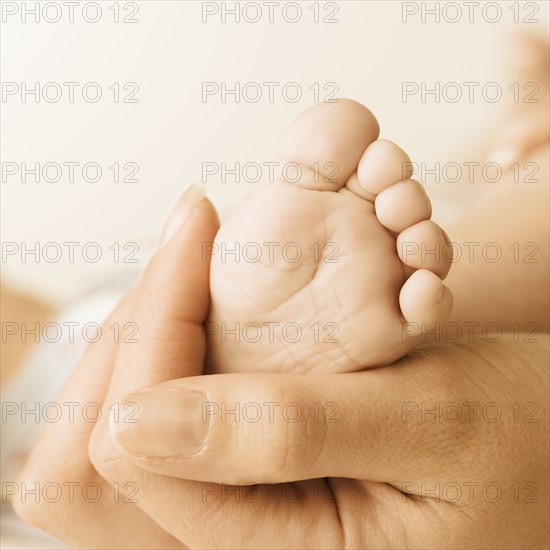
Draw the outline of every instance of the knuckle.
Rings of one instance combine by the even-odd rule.
[[[16,495],[11,496],[11,505],[17,516],[30,526],[40,529],[44,529],[49,522],[48,513],[48,509],[39,502],[37,502],[33,499],[24,499]],[[33,475],[27,476],[26,474],[24,478],[20,478],[16,484],[18,486],[23,486],[23,484],[30,486],[35,486],[38,482],[34,480],[31,481]]]
[[[282,388],[277,391],[276,399],[272,399],[277,405],[278,413],[273,416],[273,422],[264,423],[262,438],[256,441],[263,446],[259,453],[263,458],[263,481],[268,482],[274,480],[282,481],[281,477],[285,477],[287,481],[302,479],[304,475],[312,471],[324,446],[326,438],[326,424],[316,414],[303,390]]]
[[[27,465],[11,489],[11,505],[16,514],[26,523],[36,528],[52,533],[56,529],[58,514],[58,506],[52,506],[48,489],[53,488],[54,492],[60,491],[70,474],[64,473],[60,465],[45,463],[38,464],[31,459],[31,462]]]
[[[105,479],[110,480],[117,480],[117,454],[108,431],[108,427],[100,422],[94,428],[88,446],[88,453],[90,461],[95,470]]]

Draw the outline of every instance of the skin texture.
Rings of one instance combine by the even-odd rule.
[[[150,385],[149,391],[203,391],[211,402],[232,408],[235,403],[297,402],[305,413],[300,422],[221,422],[217,415],[210,419],[207,441],[199,453],[189,458],[151,459],[130,455],[113,443],[106,412],[95,426],[82,420],[48,425],[20,480],[29,483],[98,482],[107,496],[115,482],[129,495],[138,484],[137,502],[114,502],[111,497],[93,505],[78,498],[75,503],[13,502],[19,514],[30,523],[43,528],[77,548],[183,548],[187,547],[314,548],[543,548],[548,546],[548,337],[539,333],[534,343],[512,334],[492,343],[482,341],[428,345],[388,367],[355,373],[299,376],[252,373],[201,376],[206,349],[200,330],[209,308],[208,264],[202,261],[201,242],[213,239],[219,225],[212,207],[205,199],[190,207],[184,200],[175,216],[182,225],[154,258],[137,288],[124,299],[108,322],[132,320],[140,323],[140,345],[94,343],[57,400],[104,403],[104,410],[124,396]],[[496,321],[533,311],[542,318],[546,312],[534,290],[518,285],[513,270],[501,269],[498,275],[523,295],[524,300],[509,299],[491,312]],[[464,406],[460,422],[414,413],[414,405],[433,409],[436,403],[479,403],[470,422]],[[477,319],[501,292],[481,294],[471,313],[458,313],[455,319]],[[481,405],[492,402],[500,406],[504,420],[492,423],[480,411]],[[474,281],[458,278],[450,290],[465,297]],[[502,489],[502,497],[495,503],[481,490],[490,482]],[[542,262],[529,284],[541,289],[547,276]],[[329,402],[337,404],[337,422],[325,422]],[[473,274],[466,264],[455,264],[465,278]],[[462,498],[452,503],[457,483],[462,489]],[[499,212],[499,198],[494,196],[489,207]],[[244,483],[255,483],[254,493],[245,493]],[[432,494],[438,482],[442,488],[439,501]],[[531,403],[538,408],[534,416],[523,405]],[[521,218],[529,227],[540,222]],[[512,404],[519,403],[517,422]],[[315,403],[322,405],[316,418]],[[475,490],[469,499],[468,485]],[[128,399],[138,401],[139,392]]]

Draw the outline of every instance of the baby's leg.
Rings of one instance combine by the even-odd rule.
[[[549,47],[547,39],[532,37],[523,37],[520,44],[514,43],[514,51],[523,53],[510,70],[513,79],[529,83],[529,92],[537,91],[529,101],[515,103],[508,112],[488,159],[501,165],[503,180],[494,183],[474,182],[479,188],[478,198],[473,205],[464,209],[461,216],[449,227],[453,240],[465,250],[465,242],[479,243],[472,262],[463,251],[463,257],[455,262],[448,283],[455,296],[455,306],[451,321],[459,323],[479,323],[478,330],[491,323],[496,323],[503,331],[544,332],[549,331],[549,202],[550,178]],[[490,254],[484,257],[480,250],[489,243],[495,243]],[[503,255],[496,261],[492,260],[500,250]]]
[[[451,320],[460,324],[469,323],[478,323],[478,331],[495,322],[502,331],[529,332],[548,332],[549,328],[549,213],[550,189],[548,143],[544,145],[530,157],[520,161],[520,165],[534,167],[539,171],[532,177],[539,182],[514,182],[513,172],[509,173],[508,180],[495,183],[492,188],[482,193],[474,205],[468,208],[450,228],[453,239],[462,250],[462,257],[455,262],[447,283],[455,296],[455,305]],[[492,243],[490,254],[482,254],[482,250],[488,243]],[[468,249],[474,254],[471,262],[468,256]],[[479,243],[474,246],[463,243]]]

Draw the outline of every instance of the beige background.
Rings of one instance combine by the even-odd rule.
[[[100,82],[104,96],[96,105],[85,102],[77,92],[75,103],[61,102],[21,102],[20,96],[10,97],[2,105],[2,161],[7,162],[97,162],[103,167],[103,179],[96,184],[81,181],[52,183],[21,182],[17,176],[2,184],[2,240],[19,242],[100,242],[104,256],[96,265],[78,258],[71,265],[66,254],[57,264],[11,256],[3,265],[4,281],[59,302],[100,277],[136,268],[134,264],[113,263],[109,245],[137,241],[141,266],[174,201],[186,186],[201,176],[202,162],[260,162],[266,160],[285,126],[313,101],[310,85],[336,82],[340,94],[362,101],[378,115],[383,136],[399,142],[414,159],[428,163],[479,159],[503,114],[512,105],[508,87],[513,81],[506,69],[509,59],[507,46],[513,33],[543,27],[548,20],[548,2],[537,2],[539,25],[515,24],[509,2],[501,2],[502,20],[492,24],[484,20],[478,6],[474,23],[468,23],[466,10],[459,22],[422,23],[419,14],[402,23],[402,2],[384,1],[337,1],[339,24],[313,24],[312,2],[301,2],[303,17],[295,24],[284,23],[277,10],[275,23],[266,22],[267,11],[260,23],[220,23],[220,16],[201,22],[201,1],[139,1],[138,24],[113,23],[112,1],[101,3],[103,16],[96,24],[84,23],[77,8],[74,23],[21,22],[21,16],[10,16],[2,29],[2,75],[4,82]],[[402,82],[498,82],[506,93],[502,101],[491,105],[478,94],[474,103],[421,102],[417,96],[404,104],[401,99]],[[203,81],[300,83],[304,98],[294,105],[277,96],[275,103],[220,102],[219,98],[201,102],[201,88]],[[224,214],[245,193],[250,184],[208,179],[207,193]],[[428,184],[436,200],[435,218],[442,222],[456,203],[451,184]],[[139,83],[138,104],[113,103],[109,84],[132,81]],[[139,183],[113,183],[109,165],[133,161],[139,165]]]

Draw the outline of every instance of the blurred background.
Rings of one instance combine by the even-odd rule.
[[[253,171],[240,174],[239,182],[230,169],[267,161],[282,132],[297,114],[314,103],[336,97],[349,97],[364,103],[377,115],[382,137],[398,142],[418,165],[432,170],[436,163],[484,162],[514,113],[533,91],[517,69],[530,62],[531,49],[520,47],[524,36],[547,36],[549,2],[400,2],[396,1],[280,2],[270,8],[265,2],[211,2],[167,0],[79,2],[72,13],[60,2],[2,2],[1,62],[2,94],[1,112],[2,358],[3,402],[51,401],[86,344],[78,326],[73,340],[65,329],[56,342],[55,325],[47,335],[42,332],[45,322],[99,323],[120,294],[130,286],[154,250],[163,222],[179,195],[195,180],[205,180],[207,193],[223,217],[252,186]],[[428,174],[416,174],[433,197],[435,220],[444,225],[488,181],[470,182],[465,168],[463,178],[437,182]],[[2,414],[2,482],[13,481],[21,461],[41,426],[17,421],[17,414],[6,418]],[[56,547],[60,545],[21,527],[5,511],[2,547]],[[40,334],[24,333],[38,325]]]
[[[453,23],[456,11],[440,8],[439,24],[428,11],[448,3],[363,1],[300,2],[301,18],[294,23],[284,21],[282,7],[275,9],[274,22],[270,24],[265,6],[259,23],[235,22],[235,16],[221,11],[222,3],[228,12],[235,2],[173,1],[119,2],[119,23],[114,22],[113,2],[100,2],[102,17],[94,24],[95,10],[75,8],[74,23],[69,23],[66,8],[60,21],[35,23],[32,14],[22,23],[23,4],[31,8],[37,2],[3,3],[2,43],[2,81],[19,85],[19,91],[2,98],[2,161],[43,168],[47,163],[76,163],[73,182],[69,181],[69,167],[65,167],[60,180],[51,184],[41,174],[37,183],[31,173],[23,184],[21,173],[2,175],[2,241],[20,243],[79,242],[75,261],[35,262],[32,256],[10,255],[3,264],[4,282],[55,304],[68,298],[85,282],[101,274],[135,267],[122,261],[136,249],[122,250],[118,265],[109,246],[136,242],[140,250],[130,258],[141,261],[176,199],[191,182],[201,177],[203,162],[235,164],[267,161],[280,135],[293,118],[315,101],[315,86],[319,100],[334,94],[353,98],[369,106],[380,120],[382,136],[397,141],[415,161],[433,163],[478,159],[499,126],[502,116],[513,104],[510,44],[520,32],[544,31],[548,22],[548,2],[528,2],[513,11],[511,2],[490,2],[500,7],[500,20],[490,23],[499,11],[476,9],[471,24],[465,4],[451,2],[462,10],[460,21]],[[478,82],[473,103],[465,96],[455,103],[418,94],[402,99],[404,81],[434,89],[435,84]],[[207,181],[207,193],[222,213],[238,202],[251,184],[211,175]],[[223,104],[221,93],[203,98],[203,84],[211,82],[234,89],[236,84],[258,83],[265,92],[256,104],[228,93]],[[23,93],[23,84],[32,89],[38,81],[52,98],[57,88],[43,85],[56,82],[64,94],[57,103]],[[502,100],[491,103],[483,99],[481,89],[488,82],[497,82],[503,90]],[[83,245],[98,242],[104,255],[96,264],[81,259]],[[95,104],[82,99],[85,84],[98,83],[103,96]],[[293,104],[282,96],[282,87],[297,82],[303,98]],[[271,104],[265,82],[280,82]],[[98,163],[103,173],[97,184],[95,166],[82,170],[86,163]],[[7,3],[20,5],[20,13],[7,14]],[[70,103],[67,82],[75,82],[74,102]],[[56,179],[56,167],[49,167],[47,178]],[[203,11],[214,10],[216,4],[220,12],[206,16]],[[98,87],[86,88],[92,99]],[[288,9],[287,18],[294,18],[295,10]],[[252,99],[256,87],[247,88]],[[316,3],[319,23],[314,23]],[[57,12],[49,7],[50,20]],[[117,163],[119,184],[114,180]],[[248,7],[250,20],[256,13]],[[522,23],[526,17],[538,22]],[[440,191],[445,195],[452,183]]]

